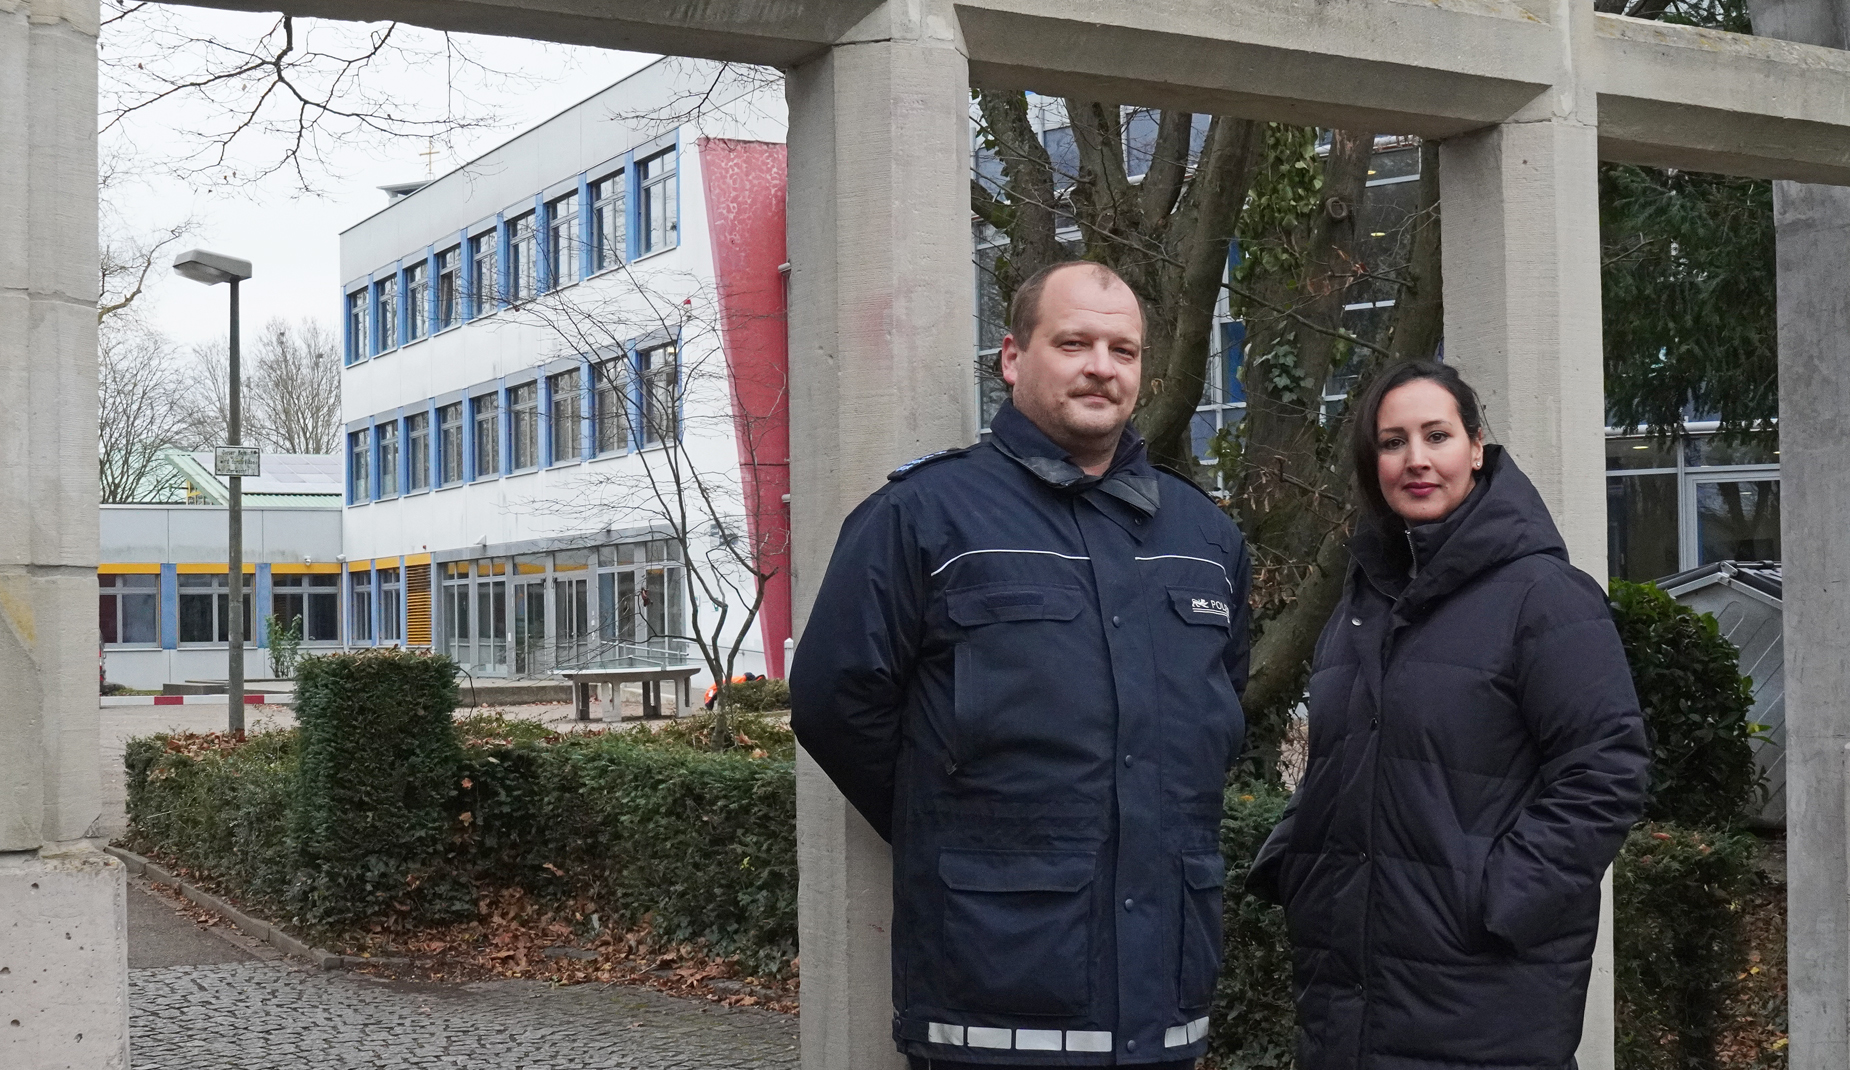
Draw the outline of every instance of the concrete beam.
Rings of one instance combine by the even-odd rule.
[[[974,84],[1314,125],[1447,137],[1513,119],[1579,67],[1578,82],[1600,94],[1602,159],[1824,183],[1850,183],[1850,61],[1834,50],[1601,14],[1572,46],[1584,55],[1564,53],[1564,17],[1549,0],[1349,0],[1340,4],[1295,0],[961,0],[954,5]],[[745,0],[739,3],[658,4],[640,0],[292,0],[284,6],[296,14],[351,20],[395,19],[432,27],[789,67],[819,54],[875,11],[875,0]],[[274,11],[278,0],[202,0],[207,6]]]
[[[1364,0],[1335,4],[1282,0],[1114,2],[1107,0],[968,0],[957,7],[969,48],[973,83],[987,87],[1011,88],[1304,124],[1443,137],[1506,120],[1547,89],[1560,73],[1556,31],[1524,6],[1505,0],[1466,4]]]
[[[678,3],[643,0],[302,0],[186,0],[189,6],[260,12],[284,11],[299,16],[366,22],[394,20],[445,31],[520,38],[774,66],[784,68],[821,53],[880,6],[880,0],[694,0]]]
[[[803,445],[791,455],[795,623],[799,636],[844,516],[904,460],[971,441],[975,433],[974,318],[968,195],[968,72],[949,5],[896,2],[873,13],[824,54],[791,70],[788,82],[791,439]],[[805,982],[800,1039],[805,1070],[877,1070],[905,1065],[893,1046],[890,959],[891,863],[887,846],[801,752],[798,767],[799,930]]]
[[[1850,184],[1850,54],[1837,49],[1609,15],[1596,15],[1594,43],[1602,160],[1828,184]]]

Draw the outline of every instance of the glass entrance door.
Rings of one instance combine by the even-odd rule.
[[[519,676],[541,672],[546,635],[545,584],[543,580],[516,582],[514,590],[515,603],[514,624],[514,673]]]

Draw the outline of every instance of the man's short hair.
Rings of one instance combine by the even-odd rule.
[[[1148,317],[1142,299],[1116,271],[1104,264],[1089,260],[1075,259],[1053,263],[1039,270],[1018,287],[1010,303],[1008,329],[1018,346],[1025,346],[1031,339],[1040,319],[1042,293],[1048,280],[1055,273],[1070,268],[1090,268],[1101,288],[1107,287],[1114,280],[1131,289],[1137,302],[1140,318],[1140,326],[1147,326]]]

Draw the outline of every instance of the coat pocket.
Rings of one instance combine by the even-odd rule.
[[[1183,1010],[1203,1009],[1211,1003],[1222,955],[1223,891],[1225,875],[1224,860],[1218,852],[1184,854],[1181,859],[1184,881],[1178,1005]]]
[[[997,851],[946,849],[940,853],[939,874],[945,890],[941,951],[949,968],[945,1001],[950,1008],[982,1013],[1055,1016],[1086,1014],[1090,1004],[1091,894],[1096,859],[1090,853]]]

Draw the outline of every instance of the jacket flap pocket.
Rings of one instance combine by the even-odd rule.
[[[1200,890],[1223,887],[1225,879],[1225,862],[1219,852],[1182,855],[1182,859],[1184,879],[1190,888]]]
[[[961,891],[988,892],[1076,892],[1086,887],[1093,880],[1095,863],[1093,855],[1064,852],[1026,852],[944,849],[940,855],[939,875],[947,887]]]
[[[1168,587],[1174,610],[1188,623],[1229,628],[1231,623],[1232,595],[1227,592],[1196,588]]]
[[[1083,592],[1074,587],[1008,583],[998,583],[952,589],[946,592],[947,607],[951,619],[963,627],[1010,621],[1037,620],[1071,621],[1078,616],[1084,605]]]

